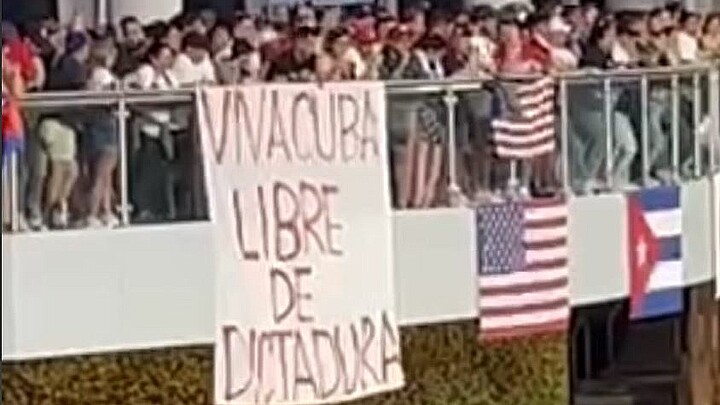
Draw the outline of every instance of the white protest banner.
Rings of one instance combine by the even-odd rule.
[[[215,230],[217,258],[215,380],[215,401],[219,404],[301,404],[336,403],[399,388],[404,385],[393,286],[389,182],[386,140],[384,87],[379,83],[346,83],[338,84],[284,84],[202,89],[197,95],[211,217]]]

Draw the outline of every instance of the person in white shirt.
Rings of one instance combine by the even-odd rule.
[[[219,24],[214,27],[211,36],[211,51],[213,60],[217,63],[220,61],[228,59],[232,57],[234,40],[230,34],[230,29],[225,25]]]
[[[89,163],[92,170],[92,186],[88,210],[87,225],[94,228],[105,226],[110,227],[117,227],[119,223],[112,210],[113,176],[118,162],[118,147],[116,119],[108,110],[103,108],[91,111],[87,124],[88,138],[86,143],[88,150]],[[106,91],[115,89],[119,83],[111,70],[117,58],[118,52],[111,40],[96,41],[91,48],[88,64],[90,69],[87,88],[92,91]]]
[[[699,40],[698,40],[700,32],[700,16],[696,14],[688,12],[683,12],[680,17],[680,30],[676,33],[675,42],[676,51],[681,63],[692,63],[698,61],[699,57]]]
[[[579,59],[567,46],[572,29],[572,27],[563,21],[562,17],[553,17],[548,24],[549,36],[549,41],[551,45],[550,54],[553,67],[555,71],[565,71],[572,70],[578,67]]]
[[[207,37],[194,32],[187,34],[183,41],[183,52],[178,55],[172,68],[172,72],[181,86],[190,86],[198,84],[213,84],[217,83],[215,68],[209,55],[209,51],[210,45]]]
[[[617,34],[616,41],[613,43],[610,54],[612,62],[617,68],[629,68],[636,67],[639,62],[637,46],[639,34],[629,23],[619,23],[617,30]]]
[[[489,6],[481,6],[476,9],[471,16],[471,21],[474,25],[474,31],[473,35],[470,39],[471,50],[470,61],[473,70],[485,73],[494,73],[497,69],[495,57],[497,50],[497,45],[494,38],[497,31],[497,21],[494,9]]]
[[[140,142],[133,170],[133,184],[131,197],[136,208],[137,219],[143,223],[160,219],[167,215],[169,206],[168,196],[169,174],[169,164],[173,157],[175,148],[171,135],[175,125],[172,121],[172,115],[170,109],[154,109],[140,113]],[[161,43],[155,43],[148,51],[148,63],[141,66],[134,76],[134,84],[141,89],[159,91],[177,89],[179,84],[171,69],[174,64],[173,54],[168,45]]]

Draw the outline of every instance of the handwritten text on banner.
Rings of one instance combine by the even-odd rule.
[[[218,404],[285,404],[328,403],[349,400],[401,387],[404,382],[400,361],[399,334],[394,310],[388,169],[386,148],[384,88],[376,83],[341,84],[267,85],[203,89],[198,99],[211,216],[216,229],[217,271],[215,398]]]

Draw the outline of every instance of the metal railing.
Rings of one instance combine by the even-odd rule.
[[[620,177],[627,175],[628,183],[640,186],[650,186],[656,181],[677,182],[685,178],[700,177],[717,169],[720,158],[720,73],[716,66],[701,65],[675,68],[614,71],[580,71],[557,75],[557,134],[559,149],[556,157],[558,185],[566,193],[599,192],[623,189]],[[468,186],[479,174],[466,167],[486,158],[472,149],[478,137],[485,141],[490,138],[486,124],[493,119],[493,88],[502,83],[534,79],[520,76],[432,82],[404,81],[387,83],[388,109],[400,109],[405,115],[399,129],[389,128],[390,142],[404,148],[416,137],[419,105],[432,112],[442,139],[432,142],[441,157],[440,188],[447,192],[445,198],[426,199],[425,206],[456,204],[452,197],[460,195],[472,200],[473,186]],[[185,108],[185,114],[193,114],[194,88],[173,91],[145,91],[121,90],[109,92],[70,92],[29,94],[23,102],[24,112],[41,120],[53,111],[70,110],[102,109],[113,114],[117,129],[118,163],[116,174],[117,211],[121,227],[133,223],[135,197],[132,193],[132,164],[138,145],[136,120],[146,118],[146,112],[159,108],[166,110]],[[28,207],[20,190],[27,186],[23,175],[24,156],[14,155],[3,169],[3,189],[10,192],[9,204],[2,209],[9,209],[10,229],[15,232],[21,228],[20,220]],[[489,180],[474,187],[487,190],[501,188],[507,180]],[[197,135],[191,123],[185,129],[193,139]],[[600,183],[594,190],[584,189],[583,183]],[[204,211],[200,207],[191,219],[202,219]],[[516,176],[516,163],[510,163],[510,176]],[[395,202],[397,207],[422,206]],[[195,187],[194,194],[204,194],[203,187]],[[423,183],[424,179],[404,179],[409,182]],[[35,137],[31,123],[28,137]],[[190,199],[201,200],[205,196],[195,195]]]

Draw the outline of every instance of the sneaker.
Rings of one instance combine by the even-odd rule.
[[[46,230],[46,228],[42,218],[40,215],[31,215],[27,220],[27,224],[29,228],[31,231],[38,232]]]
[[[86,225],[88,228],[95,229],[101,229],[105,227],[104,223],[101,219],[96,216],[89,216],[86,220]]]
[[[68,214],[66,206],[62,206],[62,207],[55,209],[52,214],[51,223],[53,228],[60,229],[64,229],[68,228],[69,222]]]
[[[18,231],[21,232],[27,232],[30,228],[28,221],[25,215],[21,215],[18,220]]]
[[[530,188],[527,186],[522,186],[518,188],[517,193],[518,197],[522,199],[530,199],[532,196]]]
[[[116,228],[120,226],[120,222],[118,218],[115,215],[111,214],[105,214],[102,219],[102,223],[106,226],[104,227],[112,228]]]
[[[673,170],[665,169],[658,169],[655,174],[655,178],[660,181],[661,185],[669,185],[676,184],[675,181],[675,177],[672,171]]]

